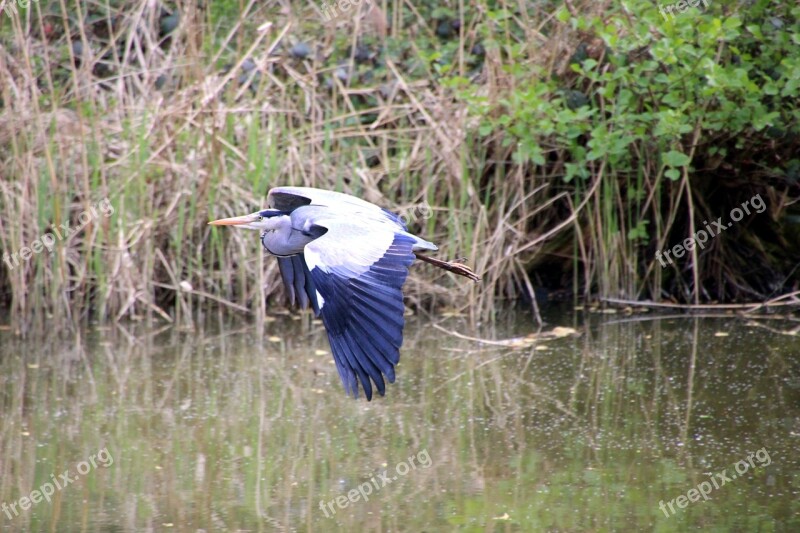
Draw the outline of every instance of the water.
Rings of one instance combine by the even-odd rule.
[[[653,316],[551,315],[550,324],[575,327],[580,334],[533,344],[520,339],[533,332],[529,318],[509,312],[506,324],[478,330],[459,317],[435,321],[448,332],[497,340],[516,338],[516,343],[483,344],[434,329],[430,317],[410,317],[396,384],[388,386],[387,397],[368,402],[345,398],[320,323],[286,317],[257,328],[243,321],[194,331],[132,325],[90,329],[77,336],[58,335],[23,341],[6,329],[0,330],[0,501],[0,526],[8,531],[452,531],[800,531],[800,356],[800,339],[771,331],[790,326],[775,320],[752,326],[735,318],[657,318]],[[58,489],[55,484],[65,472],[70,482]],[[36,489],[39,501],[20,502]]]

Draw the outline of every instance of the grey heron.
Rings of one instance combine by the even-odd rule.
[[[316,315],[321,318],[327,332],[333,357],[346,392],[358,398],[359,380],[368,401],[372,399],[372,382],[381,396],[385,394],[384,378],[393,384],[403,338],[404,310],[402,290],[414,257],[476,281],[480,279],[465,265],[437,260],[421,253],[439,250],[436,245],[410,233],[400,217],[376,205],[347,194],[307,187],[275,187],[268,192],[268,208],[247,215],[213,221],[211,225],[227,225],[261,231],[261,242],[266,251],[277,258],[280,273],[292,304],[305,309],[310,305]]]

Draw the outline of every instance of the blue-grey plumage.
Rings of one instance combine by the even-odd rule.
[[[478,277],[466,266],[434,259],[417,252],[439,250],[434,244],[410,233],[400,217],[371,203],[346,194],[306,187],[278,187],[270,190],[268,197],[269,208],[248,215],[214,221],[213,225],[229,225],[260,230],[263,248],[278,258],[280,272],[291,303],[306,308],[310,305],[323,322],[327,331],[335,363],[346,392],[357,397],[360,383],[368,400],[372,398],[372,383],[382,396],[386,392],[384,379],[393,384],[403,338],[404,312],[402,288],[414,257],[477,281]]]

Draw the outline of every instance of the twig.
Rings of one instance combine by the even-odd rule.
[[[800,306],[800,300],[795,300],[787,302],[782,302],[784,299],[800,295],[800,291],[796,291],[762,303],[736,304],[684,304],[629,300],[616,298],[604,297],[598,298],[602,301],[614,304],[623,305],[627,305],[637,307],[675,309],[696,310],[744,310],[746,314],[760,309],[790,306]]]
[[[453,336],[462,339],[480,343],[494,346],[509,347],[507,342],[503,341],[495,341],[487,339],[483,339],[464,335],[455,331],[449,330],[437,324],[433,324],[434,328]]]
[[[229,301],[207,292],[194,289],[189,290],[185,290],[179,287],[172,285],[151,281],[150,283],[154,286],[170,289],[179,292],[185,292],[215,301],[224,305],[246,313],[252,313],[251,309]]]

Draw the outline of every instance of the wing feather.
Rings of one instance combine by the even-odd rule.
[[[328,334],[334,359],[346,392],[357,397],[359,381],[368,400],[372,398],[373,382],[379,394],[383,395],[385,391],[384,378],[391,383],[395,378],[394,366],[398,363],[404,325],[402,287],[408,275],[408,267],[414,261],[413,247],[416,241],[413,237],[393,230],[391,226],[379,224],[366,233],[363,226],[348,220],[329,219],[313,221],[329,230],[326,234],[306,245],[304,255],[312,280],[324,303],[320,307],[320,314]]]

